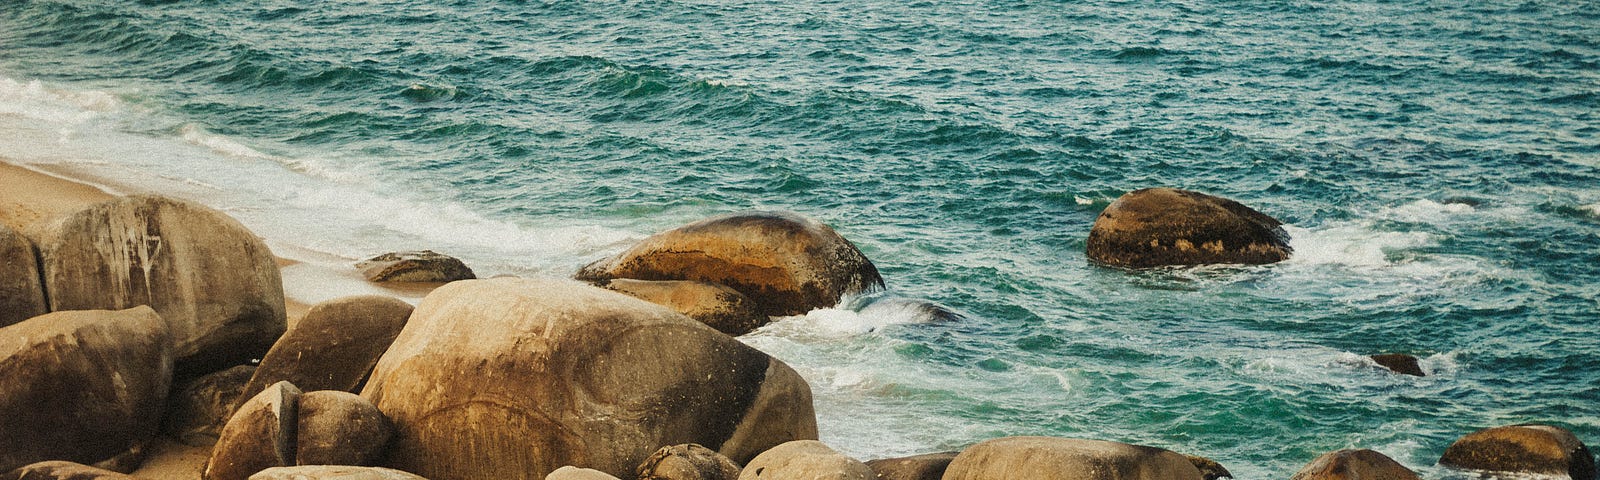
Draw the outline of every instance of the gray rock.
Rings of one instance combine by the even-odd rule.
[[[1164,449],[1104,441],[1045,437],[1006,437],[982,442],[965,450],[952,461],[943,478],[947,480],[995,480],[1025,478],[1043,480],[1202,480],[1202,473],[1184,456]]]
[[[0,225],[0,327],[11,325],[48,312],[40,272],[36,247],[28,238],[4,225]]]
[[[380,255],[356,264],[366,279],[373,282],[415,282],[442,283],[476,278],[474,272],[458,259],[428,250],[420,251],[393,252]]]
[[[697,444],[681,444],[661,448],[644,461],[637,470],[637,480],[737,480],[741,470],[739,466],[725,456]]]
[[[287,333],[277,340],[263,358],[246,391],[254,392],[280,381],[289,381],[305,391],[329,390],[353,391],[368,374],[404,326],[413,309],[411,305],[395,298],[380,296],[357,296],[330,300],[314,306]]]
[[[151,440],[158,429],[173,373],[172,340],[165,323],[151,308],[143,306],[120,311],[69,311],[49,313],[0,329],[0,433],[0,471],[8,471],[37,462],[56,459],[91,464],[116,457]]]
[[[785,443],[760,454],[748,463],[739,476],[739,480],[872,480],[875,474],[866,464],[837,452],[823,443],[813,440],[799,440]]]
[[[246,385],[256,370],[254,366],[242,365],[200,377],[187,383],[170,398],[164,431],[170,436],[185,444],[199,446],[215,444],[223,427],[238,405],[248,398]]]
[[[1099,215],[1090,232],[1087,244],[1087,256],[1094,262],[1114,267],[1141,268],[1174,265],[1228,264],[1266,264],[1288,259],[1292,252],[1288,236],[1277,220],[1232,200],[1190,191],[1167,188],[1149,188],[1127,193],[1111,204]]]
[[[52,225],[39,241],[45,287],[51,310],[120,309],[149,304],[167,323],[172,334],[178,376],[185,379],[239,365],[260,357],[286,328],[284,295],[278,267],[267,245],[237,222],[218,211],[190,202],[156,196],[129,196],[102,203],[72,214]]]
[[[385,468],[337,465],[309,465],[305,466],[281,467],[268,468],[250,476],[248,480],[426,480],[425,478],[406,472]]]
[[[1593,480],[1597,478],[1595,458],[1587,446],[1568,430],[1556,426],[1526,424],[1491,428],[1477,431],[1462,437],[1447,448],[1439,462],[1443,466],[1460,469],[1547,475],[1565,475],[1574,480]]]
[[[756,311],[752,302],[741,293],[723,285],[694,281],[655,281],[624,279],[614,279],[599,285],[604,288],[660,305],[708,325],[728,335],[740,336],[766,324],[770,318]]]
[[[295,465],[296,451],[296,431],[298,427],[298,399],[302,392],[289,382],[280,382],[267,388],[244,403],[229,419],[205,466],[202,476],[203,480],[244,480],[262,470],[273,467]]]

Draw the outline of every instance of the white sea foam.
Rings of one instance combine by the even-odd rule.
[[[263,159],[274,160],[274,157],[251,148],[225,136],[214,134],[197,125],[187,124],[180,128],[180,138],[191,144],[209,149],[214,152],[225,156],[243,159]]]
[[[39,80],[22,81],[0,76],[0,115],[16,115],[35,120],[63,123],[81,123],[121,109],[124,105],[117,97],[107,92],[95,91],[74,91],[49,87]]]
[[[1423,232],[1402,232],[1377,230],[1371,221],[1360,221],[1313,229],[1307,229],[1286,225],[1285,229],[1290,235],[1294,253],[1288,264],[1335,264],[1356,267],[1378,267],[1391,265],[1389,254],[1396,251],[1430,246],[1436,243],[1436,236]]]
[[[1600,202],[1595,204],[1583,205],[1577,208],[1587,213],[1591,217],[1598,219],[1600,219]]]
[[[1386,208],[1377,213],[1377,217],[1407,222],[1420,223],[1439,223],[1450,219],[1455,216],[1476,212],[1477,208],[1469,204],[1452,202],[1448,203],[1441,203],[1426,199],[1422,199],[1396,207]]]

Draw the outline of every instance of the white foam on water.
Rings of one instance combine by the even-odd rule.
[[[111,93],[99,91],[74,91],[51,87],[38,80],[22,81],[0,75],[0,115],[12,115],[46,122],[62,124],[81,124],[117,112],[123,108],[124,103]]]
[[[1283,226],[1291,237],[1290,245],[1295,251],[1285,265],[1339,265],[1351,267],[1380,267],[1392,265],[1389,254],[1396,251],[1431,246],[1437,242],[1433,235],[1423,232],[1378,231],[1370,221],[1334,225],[1313,230],[1287,225]]]
[[[1600,219],[1600,202],[1595,204],[1583,205],[1578,207],[1579,210],[1584,211],[1588,215],[1593,218]]]
[[[1464,214],[1469,214],[1479,211],[1476,207],[1463,203],[1441,203],[1426,199],[1421,199],[1404,205],[1382,209],[1377,213],[1376,217],[1415,223],[1439,223],[1450,220],[1454,217]]]

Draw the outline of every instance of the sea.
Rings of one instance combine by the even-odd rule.
[[[464,259],[480,276],[564,277],[649,235],[706,217],[747,210],[790,210],[831,225],[877,264],[888,289],[774,323],[739,339],[792,365],[812,386],[822,441],[861,460],[954,450],[997,436],[1038,435],[1132,442],[1215,459],[1241,479],[1287,478],[1321,453],[1346,448],[1376,449],[1431,479],[1476,477],[1435,466],[1448,444],[1477,428],[1532,422],[1563,426],[1591,445],[1600,444],[1600,5],[1590,0],[892,0],[346,0],[340,1],[0,0],[0,158],[125,193],[156,192],[199,201],[232,215],[298,264],[285,269],[288,296],[308,303],[365,290],[351,263],[386,251],[430,249]],[[1295,254],[1282,264],[1128,270],[1096,266],[1083,251],[1098,212],[1127,191],[1159,185],[1230,197],[1285,222]],[[1379,352],[1416,355],[1427,377],[1394,375],[1365,358]],[[955,321],[930,317],[928,304],[956,312]]]

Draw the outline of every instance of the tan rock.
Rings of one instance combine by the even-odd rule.
[[[1460,469],[1547,475],[1565,475],[1575,480],[1593,480],[1598,477],[1594,456],[1585,444],[1569,431],[1559,427],[1544,425],[1525,424],[1490,428],[1474,432],[1462,437],[1447,448],[1439,462],[1443,466]]]
[[[883,281],[874,265],[852,244],[826,225],[792,212],[748,212],[710,218],[649,237],[621,254],[595,262],[581,269],[575,277],[580,280],[598,282],[620,278],[644,280],[689,280],[725,285],[738,291],[755,303],[756,310],[763,316],[788,316],[837,305],[843,295],[861,293],[882,288]]]
[[[568,466],[563,466],[545,476],[545,480],[621,480],[617,477],[598,470]]]
[[[198,376],[258,359],[285,329],[285,306],[280,273],[266,244],[229,216],[195,203],[163,197],[129,195],[69,215],[51,226],[39,241],[45,287],[51,310],[119,309],[148,304],[166,321],[174,339],[177,372],[180,377]]]
[[[20,233],[4,225],[0,225],[0,327],[11,325],[48,312],[40,275],[37,252],[33,242]]]
[[[289,381],[305,391],[329,390],[353,391],[368,374],[402,329],[413,309],[410,304],[394,298],[382,296],[356,296],[330,300],[314,306],[287,333],[277,340],[264,357],[249,384],[247,391],[256,391],[279,381]]]
[[[0,329],[0,424],[0,471],[8,471],[37,462],[56,459],[91,464],[118,456],[151,440],[161,423],[162,408],[170,387],[173,361],[170,336],[165,322],[151,308],[143,306],[120,311],[69,311],[46,314]]]
[[[438,480],[489,478],[537,480],[562,465],[583,465],[614,475],[628,475],[662,444],[699,443],[739,461],[771,446],[798,438],[815,438],[816,430],[808,385],[786,365],[700,323],[659,306],[621,294],[570,281],[507,279],[453,281],[427,296],[377,367],[362,393],[394,422],[397,432],[387,465]]]
[[[248,398],[246,385],[256,370],[254,366],[242,365],[200,377],[187,383],[175,393],[170,400],[163,431],[186,445],[210,445],[215,444],[223,427],[231,416],[236,406]]]
[[[740,336],[768,323],[768,317],[757,312],[749,299],[734,289],[718,284],[694,281],[655,281],[624,279],[614,279],[599,285],[604,288],[660,305],[708,325],[728,335]]]
[[[940,480],[950,463],[960,452],[942,452],[905,457],[873,460],[866,462],[879,480]]]
[[[205,466],[202,478],[206,480],[244,480],[262,470],[273,467],[296,465],[295,436],[298,425],[298,399],[302,392],[289,382],[280,382],[267,388],[244,403],[229,419]]]
[[[295,465],[337,465],[370,466],[376,464],[382,457],[393,434],[393,427],[386,417],[364,398],[348,392],[336,391],[314,391],[299,396]]]
[[[0,475],[0,480],[135,480],[135,477],[113,471],[67,461],[45,461],[24,466]]]
[[[426,480],[425,478],[406,472],[386,468],[336,465],[309,465],[305,466],[281,467],[268,468],[250,476],[248,480]]]
[[[737,480],[741,470],[739,466],[725,456],[697,444],[682,444],[660,448],[638,467],[636,479],[641,480]]]
[[[816,440],[799,440],[785,443],[760,454],[748,463],[739,476],[739,480],[872,480],[875,474],[866,464],[842,454]]]
[[[1091,230],[1087,244],[1087,255],[1093,261],[1114,267],[1141,268],[1174,265],[1226,264],[1266,264],[1288,259],[1292,252],[1288,236],[1277,220],[1232,200],[1190,191],[1167,188],[1149,188],[1127,193],[1107,207],[1099,216]]]
[[[475,273],[459,259],[427,250],[421,251],[395,252],[380,255],[355,264],[369,282],[411,282],[442,283],[476,278]]]
[[[952,461],[943,478],[947,480],[993,480],[1025,478],[1043,480],[1202,480],[1202,474],[1186,457],[1164,449],[1104,441],[1045,437],[1006,437],[982,442],[965,450]]]
[[[1290,480],[1420,480],[1417,474],[1387,456],[1373,450],[1361,449],[1345,449],[1324,454],[1313,461],[1294,475]]]

